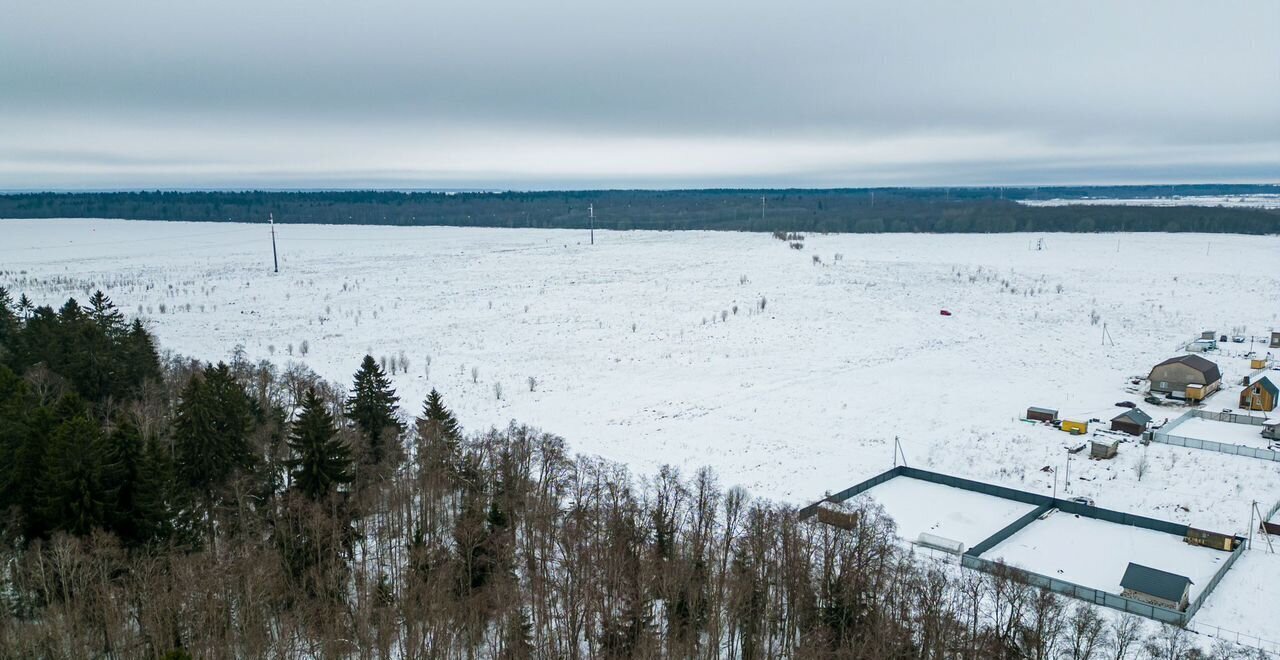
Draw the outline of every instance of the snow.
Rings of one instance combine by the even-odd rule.
[[[1198,631],[1213,632],[1218,636],[1233,640],[1235,632],[1242,635],[1241,641],[1280,653],[1280,632],[1276,624],[1275,604],[1280,603],[1280,554],[1271,553],[1262,538],[1255,536],[1253,549],[1246,551],[1233,565],[1194,618],[1192,628]],[[1280,537],[1272,537],[1276,550],[1280,551]],[[1257,642],[1249,637],[1260,638]]]
[[[1182,196],[1139,198],[1085,198],[1038,200],[1019,200],[1019,203],[1029,206],[1101,205],[1172,207],[1177,206],[1199,206],[1245,208],[1280,208],[1280,194],[1250,194],[1227,196]]]
[[[964,543],[966,549],[977,544],[1035,508],[1031,505],[989,495],[908,477],[895,477],[868,490],[858,496],[876,501],[897,522],[899,538],[913,543],[924,533]]]
[[[1189,598],[1193,601],[1218,569],[1230,557],[1229,553],[1186,544],[1181,537],[1152,530],[1082,517],[1056,510],[1044,520],[1037,520],[982,555],[984,559],[996,560],[1060,580],[1116,594],[1122,593],[1120,582],[1129,563],[1137,563],[1187,577],[1193,582]],[[1216,590],[1210,601],[1217,597]]]
[[[1280,471],[1266,461],[1178,447],[1121,443],[1119,457],[1105,462],[1072,457],[1068,491],[1063,446],[1083,439],[1019,420],[1031,404],[1055,409],[1070,419],[1112,418],[1115,400],[1135,400],[1158,421],[1182,409],[1149,407],[1123,387],[1207,328],[1242,328],[1255,336],[1280,327],[1280,309],[1266,304],[1280,288],[1280,237],[1182,234],[808,235],[800,252],[766,234],[727,232],[598,232],[592,247],[584,231],[277,225],[282,272],[272,275],[269,228],[263,224],[53,220],[0,221],[0,284],[49,305],[102,288],[129,314],[141,313],[165,347],[206,360],[226,359],[239,343],[249,359],[303,362],[328,379],[348,384],[363,355],[408,357],[409,371],[392,376],[406,414],[417,414],[429,389],[436,387],[470,430],[519,421],[564,436],[572,450],[623,461],[645,475],[667,462],[687,472],[710,464],[726,485],[741,484],[755,493],[804,505],[892,467],[896,435],[911,466],[1052,495],[1057,468],[1060,494],[1089,496],[1102,506],[1228,533],[1245,531],[1250,500],[1271,504],[1280,498]],[[1115,344],[1101,342],[1103,322]],[[1043,237],[1046,250],[1027,249]]]
[[[1264,427],[1246,424],[1220,421],[1196,417],[1192,417],[1169,429],[1170,435],[1213,441],[1221,443],[1247,446],[1261,448],[1269,447],[1269,441],[1260,435]]]

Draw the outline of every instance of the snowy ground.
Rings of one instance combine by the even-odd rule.
[[[1272,553],[1260,537],[1255,537],[1254,549],[1244,554],[1232,567],[1194,618],[1192,629],[1215,633],[1230,640],[1234,634],[1246,635],[1240,641],[1280,653],[1280,634],[1277,630],[1275,605],[1280,602],[1280,554]],[[1272,542],[1280,552],[1280,537],[1273,537]],[[1249,636],[1262,639],[1249,639]]]
[[[1031,505],[971,491],[906,477],[896,477],[865,491],[858,498],[869,498],[880,504],[897,525],[899,536],[905,541],[916,542],[922,532],[964,543],[966,549],[977,544],[1035,508]]]
[[[981,556],[987,560],[998,560],[1036,573],[1115,594],[1121,594],[1120,582],[1129,563],[1133,562],[1187,577],[1193,582],[1189,599],[1194,600],[1224,562],[1230,557],[1229,553],[1187,544],[1181,537],[1152,530],[1072,515],[1055,510],[1049,517],[1032,523]],[[1215,591],[1209,602],[1221,596]]]
[[[596,232],[596,246],[581,231],[278,225],[281,273],[272,275],[268,227],[264,225],[73,220],[0,221],[0,283],[47,305],[104,288],[127,312],[143,315],[165,347],[206,360],[226,359],[238,343],[251,359],[304,362],[327,378],[348,383],[364,352],[391,359],[403,352],[410,368],[393,376],[407,414],[416,414],[429,388],[438,388],[466,426],[475,429],[517,420],[563,435],[576,451],[604,455],[649,474],[660,464],[715,467],[725,482],[802,505],[892,467],[894,436],[900,436],[909,465],[1042,493],[1093,497],[1099,506],[1244,535],[1253,499],[1266,511],[1280,496],[1280,470],[1271,462],[1167,445],[1122,443],[1114,460],[1095,461],[1063,451],[1084,439],[1018,420],[1030,404],[1060,409],[1063,418],[1110,420],[1121,400],[1137,401],[1158,421],[1182,414],[1182,407],[1149,407],[1124,387],[1202,331],[1263,335],[1280,326],[1280,237],[1178,234],[810,235],[799,252],[765,234],[702,232]],[[1248,371],[1233,343],[1217,356],[1228,384]],[[1280,617],[1280,600],[1257,601],[1259,619]],[[908,495],[906,511],[946,502]],[[1234,407],[1222,394],[1205,407]]]
[[[765,234],[717,232],[597,232],[594,247],[581,231],[278,225],[281,273],[273,276],[268,228],[264,225],[73,220],[0,222],[0,283],[50,305],[101,286],[129,313],[142,313],[166,347],[207,360],[225,359],[241,343],[250,358],[304,362],[328,378],[348,382],[364,352],[390,358],[404,353],[410,369],[394,376],[406,413],[416,414],[428,389],[436,386],[470,429],[522,421],[565,436],[573,449],[627,462],[646,474],[662,463],[715,467],[724,482],[801,505],[891,468],[895,435],[913,466],[1050,494],[1056,467],[1062,493],[1094,497],[1100,505],[1226,532],[1245,531],[1251,499],[1268,505],[1280,497],[1280,471],[1266,462],[1177,447],[1124,445],[1112,461],[1073,460],[1066,484],[1066,434],[1018,421],[1029,404],[1060,408],[1064,417],[1112,417],[1118,400],[1142,400],[1122,388],[1205,328],[1262,335],[1280,324],[1275,292],[1280,289],[1280,237],[1180,234],[812,235],[799,252]],[[1182,413],[1178,407],[1148,410],[1158,420]],[[1042,237],[1046,250],[1029,250]]]
[[[1219,421],[1195,417],[1185,420],[1170,430],[1170,435],[1213,441],[1221,443],[1240,445],[1265,449],[1269,447],[1270,441],[1261,435],[1262,426]]]
[[[1252,195],[1220,196],[1178,196],[1147,198],[1091,198],[1032,200],[1019,200],[1020,203],[1030,206],[1099,205],[1150,206],[1172,207],[1177,206],[1198,206],[1248,208],[1280,208],[1280,194],[1254,194]]]

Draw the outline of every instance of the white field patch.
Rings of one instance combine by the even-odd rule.
[[[1199,417],[1186,420],[1171,429],[1169,434],[1173,435],[1228,444],[1240,445],[1266,449],[1271,442],[1261,435],[1263,427],[1253,425],[1204,419]]]
[[[916,542],[922,532],[963,543],[966,550],[984,540],[1035,508],[1031,505],[989,495],[908,477],[897,477],[873,487],[854,499],[867,498],[881,505],[885,512],[896,521],[899,538],[909,542]]]
[[[1092,198],[1033,200],[1019,200],[1019,203],[1029,206],[1103,205],[1173,207],[1193,206],[1206,207],[1253,208],[1280,208],[1280,194],[1249,194],[1251,195],[1185,196],[1153,197],[1145,198]]]
[[[710,464],[726,483],[802,505],[891,468],[897,435],[912,466],[1051,495],[1057,468],[1059,494],[1092,496],[1099,505],[1229,533],[1246,530],[1250,503],[1280,499],[1280,474],[1273,463],[1186,448],[1122,443],[1119,457],[1105,462],[1072,458],[1067,482],[1065,446],[1083,439],[1018,421],[1030,404],[1056,408],[1067,418],[1111,418],[1116,400],[1142,401],[1122,388],[1205,329],[1243,328],[1255,335],[1279,327],[1280,237],[1191,234],[809,235],[800,252],[765,234],[726,232],[598,232],[592,247],[585,231],[277,225],[281,273],[272,274],[270,234],[265,224],[42,220],[0,222],[0,284],[48,305],[102,288],[130,315],[141,314],[166,348],[205,360],[226,359],[238,344],[250,359],[305,363],[328,379],[348,383],[364,353],[409,362],[393,376],[406,415],[418,414],[427,391],[437,387],[470,430],[520,421],[564,436],[574,450],[620,460],[646,475],[665,462],[687,471]],[[1158,422],[1181,409],[1149,409]]]
[[[1194,630],[1214,633],[1232,640],[1231,634],[1220,631],[1234,631],[1246,636],[1240,641],[1280,653],[1280,635],[1276,626],[1276,604],[1280,604],[1280,555],[1270,551],[1263,539],[1255,537],[1253,549],[1248,551],[1235,562],[1192,621]],[[1272,542],[1280,551],[1280,538],[1272,537]]]
[[[982,555],[985,560],[1001,560],[1010,565],[1068,582],[1119,595],[1122,590],[1120,583],[1129,562],[1136,563],[1187,577],[1193,582],[1189,599],[1194,600],[1224,562],[1230,557],[1230,553],[1187,544],[1181,537],[1147,529],[1078,516],[1056,510],[1045,519],[1035,521]],[[1210,602],[1220,596],[1215,592]]]

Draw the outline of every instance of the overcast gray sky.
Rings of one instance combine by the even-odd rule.
[[[174,0],[0,0],[0,188],[299,187],[479,188],[936,185],[1241,181],[1280,182],[1280,1],[1225,2],[1029,1],[984,2],[681,0],[490,0],[486,2]]]

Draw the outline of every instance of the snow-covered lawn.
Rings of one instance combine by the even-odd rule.
[[[993,496],[912,478],[897,477],[863,492],[857,497],[870,499],[881,505],[897,524],[899,536],[906,541],[915,543],[922,532],[964,543],[966,549],[975,545],[1035,508],[1031,505]]]
[[[50,305],[103,288],[130,314],[142,313],[165,347],[206,360],[226,359],[238,343],[250,359],[303,362],[327,378],[348,383],[364,352],[390,359],[403,352],[410,368],[393,376],[407,414],[416,414],[427,391],[437,387],[471,430],[518,420],[564,436],[573,450],[624,461],[644,474],[667,462],[689,471],[710,464],[727,484],[741,484],[758,494],[805,504],[891,468],[897,435],[910,465],[1051,495],[1056,467],[1063,482],[1067,435],[1018,421],[1030,404],[1060,409],[1064,417],[1111,417],[1119,399],[1142,400],[1122,388],[1205,329],[1263,334],[1280,323],[1275,293],[1280,287],[1280,237],[1180,234],[808,235],[800,252],[765,234],[725,232],[603,232],[590,247],[585,231],[277,225],[282,272],[272,274],[270,235],[266,224],[0,220],[0,283]],[[1126,444],[1114,461],[1072,460],[1070,494],[1094,497],[1099,505],[1230,533],[1247,527],[1250,500],[1271,503],[1280,497],[1280,471],[1267,462],[1185,448]],[[1176,409],[1149,410],[1159,420]]]
[[[1216,571],[1230,557],[1229,553],[1187,544],[1181,537],[1152,530],[1082,517],[1056,510],[1044,520],[1037,520],[982,555],[984,559],[998,560],[1030,571],[1076,584],[1117,594],[1121,592],[1120,582],[1129,563],[1133,562],[1187,577],[1193,582],[1190,599],[1194,600]]]
[[[1261,435],[1263,427],[1245,424],[1219,421],[1194,417],[1188,419],[1173,427],[1169,431],[1170,435],[1206,440],[1222,443],[1262,448],[1268,448],[1270,441]]]

